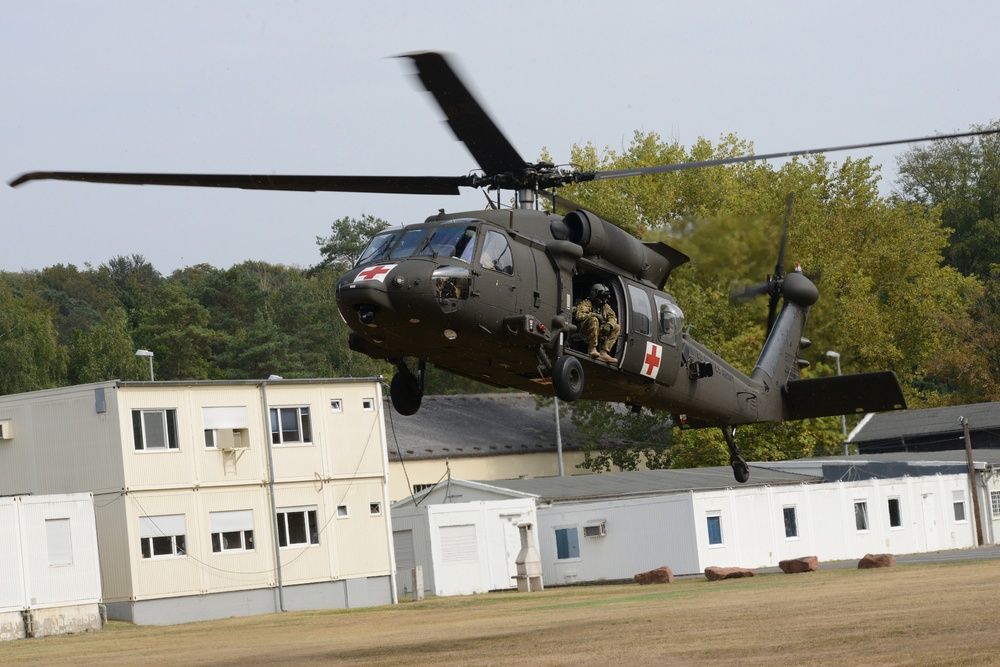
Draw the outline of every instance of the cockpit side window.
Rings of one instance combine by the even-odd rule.
[[[490,230],[486,232],[480,263],[482,267],[510,275],[513,273],[512,253],[507,239],[502,233]]]
[[[364,250],[355,264],[357,266],[371,262],[381,261],[387,258],[390,250],[401,234],[400,230],[381,233],[373,237]]]

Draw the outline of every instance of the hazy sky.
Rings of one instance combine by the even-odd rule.
[[[216,1],[55,1],[3,3],[0,25],[0,177],[6,182],[34,170],[322,174],[461,175],[477,167],[463,145],[454,140],[432,98],[418,89],[407,62],[389,57],[414,50],[450,52],[478,96],[523,157],[535,160],[546,146],[557,161],[566,161],[574,142],[621,148],[638,128],[689,144],[734,131],[764,153],[954,132],[1000,119],[1000,90],[994,72],[1000,61],[1000,2],[848,1],[827,2],[564,1]],[[438,210],[482,209],[484,196],[474,191],[460,197],[265,192],[47,182],[0,188],[0,270],[40,269],[58,263],[96,266],[119,254],[143,254],[162,272],[205,262],[224,269],[249,258],[306,267],[320,259],[314,237],[327,234],[333,219],[371,214],[395,223],[417,222]],[[870,151],[890,182],[902,147]]]

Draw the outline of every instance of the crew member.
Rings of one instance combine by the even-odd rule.
[[[617,359],[608,354],[616,343],[621,330],[614,311],[608,303],[610,292],[605,285],[597,283],[592,286],[589,298],[582,300],[574,310],[574,321],[578,324],[580,332],[587,340],[589,348],[588,353],[592,358],[608,363],[616,363]]]

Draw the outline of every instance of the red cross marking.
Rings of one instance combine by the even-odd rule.
[[[391,270],[392,266],[380,265],[361,271],[357,277],[361,280],[378,280],[384,277]]]
[[[647,352],[645,356],[642,374],[647,376],[654,377],[656,374],[661,361],[660,350],[659,346],[651,343],[647,343]]]

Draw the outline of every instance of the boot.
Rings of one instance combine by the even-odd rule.
[[[597,358],[601,361],[608,363],[617,363],[618,360],[610,355],[607,351],[601,350]]]
[[[600,360],[601,358],[601,353],[595,348],[597,347],[591,347],[588,353],[592,358]]]

